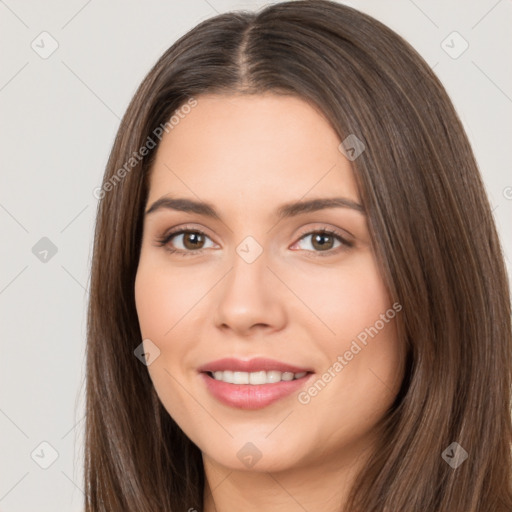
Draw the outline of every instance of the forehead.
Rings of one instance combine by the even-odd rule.
[[[350,163],[337,148],[341,141],[329,122],[316,107],[301,98],[268,93],[260,95],[203,95],[197,97],[197,105],[190,109],[162,138],[151,173],[148,203],[166,194],[177,194],[200,197],[218,204],[239,202],[245,209],[258,206],[262,208],[269,203],[338,193],[358,201],[358,193]]]

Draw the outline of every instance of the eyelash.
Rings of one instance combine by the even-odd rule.
[[[202,254],[207,249],[203,248],[195,250],[190,250],[184,251],[180,249],[174,249],[168,246],[169,242],[176,236],[178,235],[190,233],[198,234],[209,238],[208,235],[199,229],[184,227],[166,234],[156,240],[158,246],[166,248],[164,249],[173,254],[184,257]],[[334,236],[344,247],[339,247],[335,249],[329,249],[325,251],[305,251],[322,257],[335,254],[340,250],[351,248],[354,244],[343,237],[335,230],[325,229],[319,229],[305,232],[296,240],[299,241],[308,236],[317,234]]]

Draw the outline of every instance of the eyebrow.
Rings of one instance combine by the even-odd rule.
[[[304,201],[298,201],[286,203],[280,206],[276,211],[276,215],[280,220],[306,213],[318,211],[323,209],[340,207],[347,208],[357,211],[364,215],[365,211],[361,204],[348,198],[338,197],[321,198]],[[148,215],[157,211],[167,209],[198,214],[222,221],[221,217],[215,209],[213,205],[209,203],[185,198],[162,197],[154,202],[144,215]]]

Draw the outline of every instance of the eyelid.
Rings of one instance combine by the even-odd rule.
[[[187,224],[180,226],[166,230],[164,234],[156,238],[156,246],[163,247],[170,252],[174,252],[182,255],[191,254],[189,255],[198,254],[207,249],[203,248],[193,251],[184,251],[181,249],[172,249],[168,247],[168,245],[172,238],[183,234],[192,232],[200,234],[208,238],[216,245],[218,245],[207,232],[206,228],[201,227],[197,227]]]
[[[340,228],[335,227],[331,225],[327,225],[324,223],[317,223],[313,226],[309,225],[304,228],[302,228],[297,236],[297,240],[301,239],[306,235],[318,232],[326,232],[338,236],[346,242],[351,244],[355,237],[351,233],[347,231]]]
[[[191,231],[204,233],[205,235],[210,236],[208,233],[209,231],[208,229],[201,225],[187,224],[183,224],[185,225],[180,225],[172,228],[166,229],[162,237],[170,236],[171,234],[175,234],[179,233],[183,231]]]

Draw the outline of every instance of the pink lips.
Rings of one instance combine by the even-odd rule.
[[[249,361],[245,361],[238,359],[226,358],[206,364],[199,369],[204,383],[211,394],[223,404],[242,409],[251,410],[263,408],[289,395],[303,387],[312,374],[312,370],[264,358],[256,358]],[[218,371],[225,371],[224,370],[249,372],[266,371],[276,371],[297,373],[308,372],[305,376],[299,379],[259,385],[241,384],[232,384],[216,380],[209,374]]]

